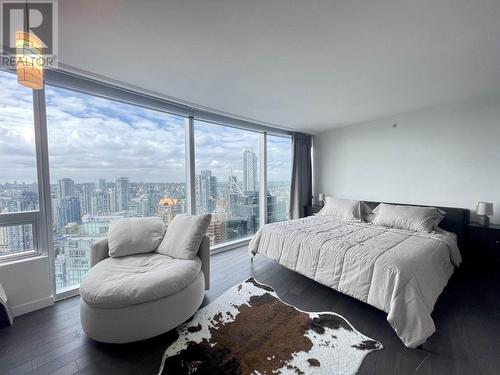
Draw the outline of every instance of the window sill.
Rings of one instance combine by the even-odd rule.
[[[62,300],[76,296],[77,296],[81,293],[79,293],[79,288],[80,284],[76,284],[78,285],[75,285],[63,288],[62,289],[57,291],[55,300],[56,302]]]
[[[245,238],[216,245],[210,249],[210,254],[212,255],[226,251],[235,249],[236,248],[244,246],[248,244],[253,236]]]

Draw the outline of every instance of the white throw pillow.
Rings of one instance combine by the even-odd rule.
[[[181,259],[194,259],[199,249],[201,243],[209,225],[211,220],[211,215],[209,214],[193,215],[195,216],[182,214],[175,216],[171,223],[168,225],[166,233],[156,252],[176,258]]]
[[[111,221],[109,228],[108,235],[109,257],[119,257],[136,254],[152,252],[157,249],[165,234],[166,229],[162,220],[157,217],[150,217],[146,218],[128,218]]]
[[[406,206],[402,205],[391,205],[382,203],[373,210],[376,216],[372,224],[395,228],[430,233],[434,231],[442,219],[444,218],[445,212],[437,208],[433,207]]]
[[[325,205],[318,214],[321,215],[328,215],[337,217],[346,220],[350,220],[361,221],[362,217],[361,210],[361,202],[356,200],[341,199],[329,196],[327,196],[325,200]]]

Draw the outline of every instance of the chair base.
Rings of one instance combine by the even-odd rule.
[[[107,343],[127,343],[147,339],[164,333],[178,326],[189,319],[198,309],[203,301],[205,285],[204,275],[201,270],[193,283],[174,294],[154,301],[120,308],[97,308],[90,305],[81,299],[80,310],[82,327],[87,336],[97,341]]]

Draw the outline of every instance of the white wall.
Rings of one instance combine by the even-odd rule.
[[[18,316],[53,304],[53,299],[49,274],[49,262],[47,256],[40,256],[32,258],[14,261],[9,263],[0,264],[0,282],[3,286],[7,295],[14,316]]]
[[[492,222],[500,223],[500,93],[435,108],[422,110],[370,122],[332,130],[315,136],[315,193],[323,192],[340,197],[366,200],[462,207],[474,210],[477,201],[494,202],[495,215],[491,218]]]

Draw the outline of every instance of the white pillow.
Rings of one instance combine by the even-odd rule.
[[[193,260],[199,249],[201,243],[209,225],[211,220],[211,214],[191,215],[182,214],[175,216],[171,223],[168,225],[166,233],[156,252],[161,254],[170,256],[179,259],[186,259]]]
[[[111,221],[109,228],[108,235],[109,257],[120,257],[135,254],[153,252],[159,245],[163,239],[166,229],[162,220],[158,217],[149,217],[145,218],[128,218]]]
[[[333,216],[338,217],[345,220],[350,220],[361,221],[362,217],[361,212],[361,202],[356,200],[341,199],[327,196],[325,200],[325,206],[320,210],[319,215],[329,215]]]
[[[434,231],[442,219],[444,218],[445,212],[437,208],[433,207],[406,206],[400,205],[391,205],[382,203],[373,210],[376,216],[372,224],[395,228],[430,233]]]

